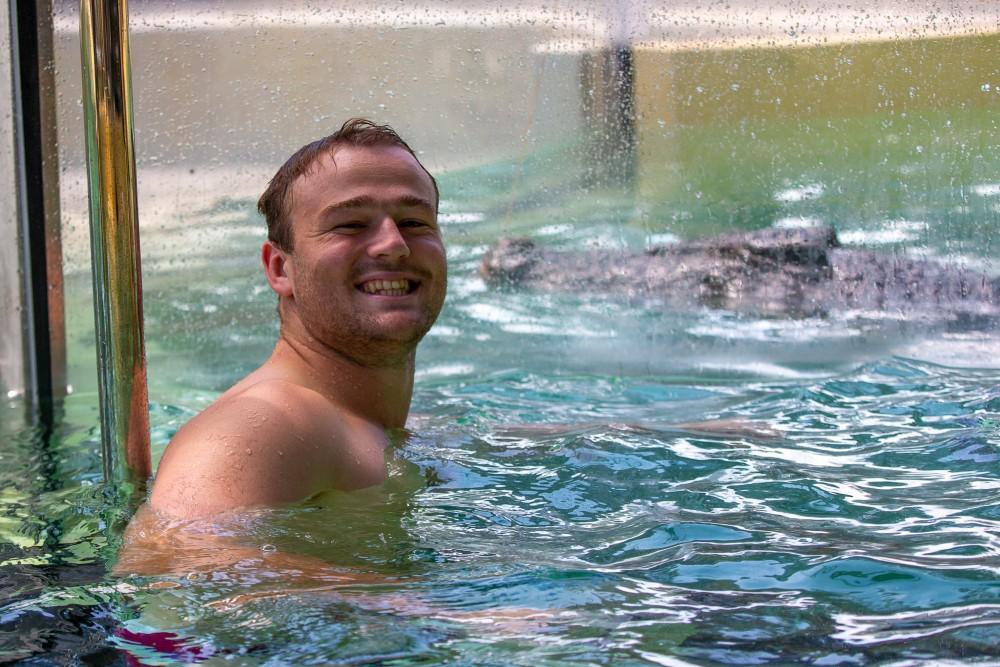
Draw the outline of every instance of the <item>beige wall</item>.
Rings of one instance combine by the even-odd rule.
[[[367,116],[394,125],[435,173],[530,154],[539,147],[578,134],[580,127],[579,52],[541,48],[563,30],[541,22],[488,25],[466,20],[441,24],[437,15],[401,19],[387,16],[337,23],[337,15],[313,23],[311,14],[285,15],[283,2],[270,14],[207,3],[162,5],[130,3],[133,101],[140,223],[145,231],[176,223],[185,211],[209,208],[225,196],[242,202],[258,196],[279,164],[301,144],[331,132],[350,116]],[[56,52],[64,249],[67,272],[81,279],[89,270],[88,235],[77,5],[63,2],[56,10]],[[181,252],[167,239],[143,232],[143,267],[155,271],[155,258]],[[334,3],[320,3],[325,12]]]
[[[133,94],[137,159],[140,165],[191,164],[277,164],[302,143],[328,133],[350,116],[363,115],[390,122],[438,169],[491,160],[530,151],[538,140],[550,141],[574,132],[579,125],[578,55],[540,52],[536,46],[547,39],[547,30],[529,27],[424,26],[402,29],[363,26],[259,24],[236,22],[212,29],[134,30],[131,39]],[[79,127],[79,45],[76,33],[64,30],[56,34],[60,82],[60,117],[67,128]],[[74,131],[64,130],[60,141],[67,164],[80,164],[83,159],[83,145]]]

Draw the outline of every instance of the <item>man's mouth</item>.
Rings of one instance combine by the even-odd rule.
[[[375,280],[365,281],[359,285],[359,289],[365,293],[374,295],[387,296],[403,296],[412,293],[419,286],[419,282],[406,279],[392,280],[380,280]]]

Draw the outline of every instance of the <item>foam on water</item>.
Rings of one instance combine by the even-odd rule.
[[[979,196],[988,197],[1000,196],[1000,183],[982,183],[984,184],[979,184],[972,187],[972,191]]]
[[[799,229],[815,227],[824,224],[820,218],[808,216],[789,216],[780,218],[773,223],[773,227],[781,229]]]
[[[817,183],[798,187],[789,188],[775,193],[774,197],[776,201],[786,203],[800,202],[818,198],[824,193],[824,185]]]

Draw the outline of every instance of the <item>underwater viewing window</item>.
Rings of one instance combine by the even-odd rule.
[[[243,664],[986,664],[1000,659],[1000,272],[994,240],[1000,231],[1000,2],[650,0],[396,3],[131,0],[128,7],[150,428],[154,466],[177,430],[268,357],[278,334],[276,298],[259,268],[266,228],[255,204],[277,167],[296,149],[360,115],[395,127],[437,179],[450,282],[443,312],[418,349],[411,422],[389,450],[385,484],[202,522],[159,524],[164,551],[122,555],[120,528],[132,512],[103,486],[78,6],[75,0],[34,3],[38,99],[24,96],[18,1],[0,7],[0,225],[8,241],[0,258],[0,295],[5,314],[0,350],[4,398],[0,435],[0,661],[165,664],[222,660]],[[46,377],[54,396],[48,420],[32,407],[31,377]],[[39,376],[29,341],[45,339],[54,359]],[[50,324],[31,319],[32,294],[41,299]],[[32,163],[44,185],[31,190]],[[33,145],[23,122],[38,127]]]

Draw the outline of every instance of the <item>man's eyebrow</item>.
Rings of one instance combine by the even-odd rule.
[[[415,196],[405,196],[397,200],[397,203],[402,206],[411,207],[423,207],[431,210],[435,210],[435,205],[430,201],[421,197]]]
[[[370,196],[363,195],[331,204],[324,209],[324,213],[346,210],[366,208],[374,208],[380,205],[386,205],[397,207],[422,207],[433,211],[435,207],[433,203],[426,199],[412,195],[406,195],[394,200],[384,201],[380,201]]]

